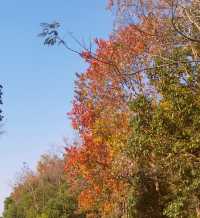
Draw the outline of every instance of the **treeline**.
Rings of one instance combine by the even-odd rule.
[[[76,193],[70,193],[70,186],[68,182],[64,173],[64,159],[56,155],[45,154],[41,158],[37,165],[37,169],[36,172],[33,171],[25,164],[17,179],[14,185],[13,190],[10,196],[5,200],[3,218],[69,218],[85,218],[84,214],[79,213],[78,209]]]
[[[88,217],[101,218],[200,218],[200,64],[200,4],[199,0],[110,0],[108,7],[116,13],[116,29],[108,40],[100,39],[95,39],[95,51],[86,48],[80,53],[71,49],[59,36],[57,22],[53,25],[43,24],[44,29],[42,34],[45,38],[45,44],[52,45],[56,43],[64,45],[68,50],[78,53],[89,65],[86,71],[77,75],[73,107],[69,115],[72,121],[73,128],[78,132],[80,138],[79,142],[67,147],[65,154],[64,167],[64,180],[68,185],[61,194],[65,198],[73,197],[75,204],[72,217],[78,213]],[[36,200],[36,204],[31,203],[32,210],[37,211],[37,207],[46,207],[42,200]],[[17,209],[21,207],[19,203],[12,195],[10,201],[14,203]],[[25,190],[26,196],[37,189],[38,185],[32,190]],[[40,185],[39,193],[46,193]],[[58,204],[54,203],[48,208],[50,210]],[[51,212],[46,217],[53,217]],[[44,199],[52,199],[52,195]],[[70,217],[66,213],[63,217]],[[59,215],[54,215],[54,217],[62,217]]]

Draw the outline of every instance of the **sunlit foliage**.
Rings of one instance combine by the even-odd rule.
[[[64,174],[64,160],[56,155],[43,155],[38,163],[37,170],[36,172],[31,171],[25,164],[23,168],[10,196],[5,201],[5,207],[4,211],[3,218],[71,218],[69,217],[78,218],[84,218],[84,216],[76,212],[77,204],[76,197],[69,193],[69,185]]]
[[[95,39],[95,52],[84,47],[82,52],[71,49],[58,33],[59,24],[42,24],[43,30],[41,36],[45,38],[45,45],[62,44],[67,49],[79,55],[84,59],[88,66],[85,71],[76,75],[75,90],[72,109],[68,114],[72,122],[72,126],[79,136],[79,140],[66,148],[65,160],[53,159],[44,156],[38,165],[37,174],[27,171],[22,181],[15,187],[12,196],[6,200],[4,218],[11,218],[13,213],[19,213],[18,217],[35,217],[39,218],[52,217],[74,217],[78,215],[94,218],[200,218],[200,65],[200,18],[200,2],[196,0],[185,1],[165,0],[158,1],[150,0],[110,0],[107,7],[117,13],[115,29],[107,40],[101,39]]]

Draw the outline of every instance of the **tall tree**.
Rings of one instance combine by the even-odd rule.
[[[58,24],[50,25],[44,24],[45,44],[62,43],[67,49],[79,54],[89,65],[86,71],[77,75],[75,90],[75,96],[72,110],[69,114],[72,120],[73,128],[79,133],[80,141],[78,145],[74,143],[71,147],[66,149],[65,171],[70,183],[71,190],[77,193],[79,210],[84,212],[89,217],[117,217],[160,218],[169,217],[196,218],[200,217],[200,171],[199,133],[200,105],[199,48],[200,4],[198,0],[184,1],[169,1],[111,0],[108,5],[117,12],[118,20],[118,27],[108,40],[96,39],[96,52],[86,49],[81,53],[73,50],[60,38],[57,30]]]

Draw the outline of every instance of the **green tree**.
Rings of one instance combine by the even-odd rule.
[[[152,44],[158,49],[150,52],[144,68],[137,71],[133,71],[132,75],[141,72],[144,82],[141,87],[145,91],[130,101],[130,108],[133,113],[131,124],[133,133],[129,141],[128,147],[125,151],[129,159],[133,160],[135,165],[134,174],[128,179],[131,180],[129,195],[129,203],[130,217],[167,217],[196,218],[200,217],[200,137],[200,75],[200,42],[199,38],[200,26],[200,22],[199,18],[200,12],[200,2],[195,0],[189,1],[169,1],[151,1],[145,1],[135,0],[127,1],[122,0],[118,1],[109,1],[113,4],[117,2],[120,9],[123,15],[133,16],[137,15],[142,21],[147,20],[150,22],[153,16],[153,22],[156,21],[155,30],[156,41]],[[132,19],[133,22],[138,21],[138,19]],[[149,18],[149,11],[152,13]],[[140,30],[144,30],[143,25]],[[139,12],[148,12],[143,14]]]
[[[134,114],[131,123],[133,130],[133,134],[129,141],[128,156],[136,162],[136,172],[133,178],[134,190],[133,196],[135,204],[136,217],[169,217],[173,218],[177,217],[188,218],[200,217],[200,120],[200,82],[199,77],[200,69],[199,62],[195,60],[191,47],[179,46],[174,48],[169,52],[163,53],[162,56],[154,59],[155,66],[166,66],[159,68],[149,68],[146,73],[146,79],[154,91],[154,96],[147,93],[139,96],[130,103],[130,107]],[[171,60],[180,60],[175,64],[171,64]]]

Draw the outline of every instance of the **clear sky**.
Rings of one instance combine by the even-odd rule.
[[[4,198],[8,195],[15,176],[22,166],[23,161],[34,167],[41,154],[49,150],[51,145],[61,145],[63,137],[73,138],[73,132],[66,114],[70,110],[73,94],[74,76],[75,72],[82,72],[86,67],[79,57],[66,51],[61,47],[47,48],[42,45],[41,39],[37,38],[37,34],[40,30],[39,26],[41,22],[46,22],[59,21],[62,25],[62,33],[69,44],[73,47],[78,47],[67,35],[67,31],[71,32],[80,39],[84,38],[86,42],[95,37],[100,37],[107,38],[109,33],[112,29],[112,16],[110,12],[106,10],[106,0],[18,0],[1,0],[0,11],[0,83],[4,86],[3,90],[4,94],[3,98],[4,104],[3,108],[5,117],[3,129],[6,131],[0,138],[0,215],[2,211]]]

